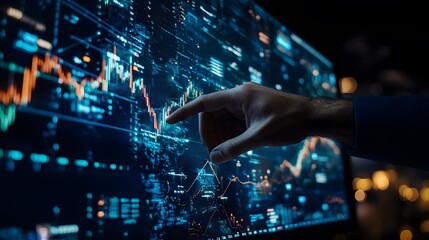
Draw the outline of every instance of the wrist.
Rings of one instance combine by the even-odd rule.
[[[349,145],[352,146],[354,142],[354,124],[353,101],[349,100],[329,99],[310,99],[310,111],[309,118],[307,122],[307,125],[309,136],[317,136],[329,138],[337,140]]]

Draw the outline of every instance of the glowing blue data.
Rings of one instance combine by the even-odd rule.
[[[332,63],[303,40],[250,0],[213,1],[179,0],[158,1],[136,0],[20,0],[2,0],[0,17],[0,177],[1,205],[0,236],[9,239],[223,239],[261,235],[349,219],[350,209],[346,195],[345,174],[340,143],[327,139],[312,136],[292,146],[253,149],[225,164],[217,165],[210,162],[208,153],[199,136],[197,116],[171,126],[164,121],[173,111],[203,94],[231,88],[250,81],[280,90],[315,97],[336,98],[338,92]]]

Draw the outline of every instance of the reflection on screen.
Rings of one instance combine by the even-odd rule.
[[[346,197],[340,144],[329,139],[312,137],[298,144],[275,148],[259,148],[241,155],[228,163],[216,165],[208,161],[208,154],[199,137],[197,117],[175,125],[167,125],[164,120],[171,112],[202,94],[229,88],[251,81],[280,90],[309,96],[336,98],[337,90],[331,62],[251,1],[179,0],[165,1],[125,0],[3,0],[1,4],[0,33],[0,171],[1,202],[0,209],[0,239],[223,239],[264,234],[349,219],[349,209]]]

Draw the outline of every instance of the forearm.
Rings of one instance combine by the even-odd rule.
[[[317,136],[329,138],[340,141],[352,147],[354,143],[355,130],[354,127],[355,125],[354,120],[353,101],[349,100],[327,99],[312,99],[311,102],[312,110],[307,125],[310,136]]]

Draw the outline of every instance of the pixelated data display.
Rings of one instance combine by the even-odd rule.
[[[252,1],[240,0],[166,0],[160,1],[130,0],[2,0],[0,4],[0,229],[0,239],[226,239],[267,234],[350,219],[350,209],[346,194],[345,176],[340,143],[325,138],[311,137],[298,144],[280,147],[263,147],[244,153],[228,163],[217,165],[210,162],[208,153],[199,136],[197,115],[175,125],[166,124],[165,119],[173,111],[203,94],[230,88],[251,81],[280,90],[315,97],[336,98],[338,89],[331,62]]]

